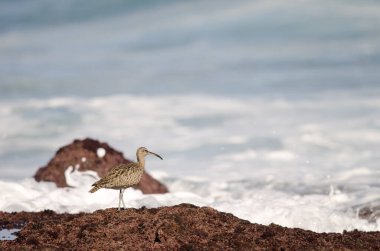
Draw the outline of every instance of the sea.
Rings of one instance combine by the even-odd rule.
[[[321,232],[341,232],[345,230],[380,231],[380,219],[366,220],[358,216],[363,207],[380,208],[380,2],[373,0],[283,0],[191,1],[69,0],[63,1],[33,0],[2,0],[0,4],[0,210],[5,212],[52,210],[71,213],[88,212],[118,206],[118,191],[102,189],[93,194],[87,193],[96,178],[69,166],[65,174],[71,188],[57,188],[53,183],[45,182],[38,183],[32,178],[38,168],[46,164],[54,155],[56,150],[74,140],[89,137],[106,142],[134,161],[136,149],[142,145],[161,155],[165,160],[149,157],[146,163],[146,170],[169,187],[171,193],[160,195],[145,195],[131,188],[125,192],[126,206],[132,208],[169,206],[184,203],[213,207],[254,223],[267,224],[271,223]]]

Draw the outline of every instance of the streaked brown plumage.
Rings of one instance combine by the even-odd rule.
[[[89,192],[93,193],[101,188],[114,189],[120,190],[119,197],[119,205],[118,209],[120,210],[120,203],[122,202],[125,209],[125,204],[123,198],[123,193],[126,188],[133,186],[139,183],[143,174],[145,165],[145,156],[151,154],[156,156],[161,159],[163,158],[155,153],[148,151],[145,147],[141,147],[137,149],[136,155],[137,157],[137,162],[133,162],[126,164],[122,164],[118,165],[113,168],[102,178],[98,181],[93,184],[93,188]]]

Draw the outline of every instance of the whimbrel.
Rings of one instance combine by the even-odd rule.
[[[89,192],[93,193],[102,188],[112,189],[119,190],[119,199],[118,210],[120,210],[121,201],[125,210],[125,204],[123,198],[123,194],[126,188],[133,186],[139,183],[140,180],[144,171],[145,162],[145,158],[148,154],[152,154],[161,159],[163,158],[155,153],[148,151],[146,147],[141,147],[136,150],[137,162],[133,162],[125,164],[121,164],[114,167],[102,178],[93,184],[92,183],[93,188]]]

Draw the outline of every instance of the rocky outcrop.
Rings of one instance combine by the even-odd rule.
[[[0,241],[0,250],[380,250],[380,232],[364,232],[356,231],[340,233],[315,233],[307,230],[287,228],[272,224],[268,226],[253,224],[227,213],[223,213],[208,207],[198,207],[188,204],[182,204],[177,206],[151,209],[146,208],[117,211],[115,208],[97,211],[93,213],[67,214],[57,214],[52,211],[47,211],[35,213],[0,213],[0,225],[4,227],[11,227],[15,224],[25,224],[15,241]]]
[[[99,141],[87,138],[83,140],[76,140],[72,143],[59,149],[46,166],[39,168],[34,177],[38,181],[50,181],[55,183],[59,187],[65,187],[69,185],[66,182],[64,173],[67,168],[71,166],[74,167],[79,167],[79,171],[93,170],[97,172],[100,177],[102,177],[113,167],[118,164],[131,162],[129,160],[125,159],[122,153],[114,149],[107,144],[99,142]],[[165,186],[153,178],[147,173],[145,172],[140,182],[136,187],[144,193],[165,193],[169,191]]]
[[[360,218],[368,220],[370,222],[376,222],[380,217],[380,205],[374,205],[368,204],[370,205],[365,205],[356,210],[358,210],[358,215]],[[377,203],[379,203],[378,200]]]

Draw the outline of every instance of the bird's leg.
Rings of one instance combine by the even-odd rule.
[[[124,210],[126,208],[125,205],[123,198],[123,194],[125,190],[126,189],[121,189],[121,198]]]
[[[122,189],[120,189],[119,194],[119,198],[118,209],[120,212],[120,205],[122,198]]]

